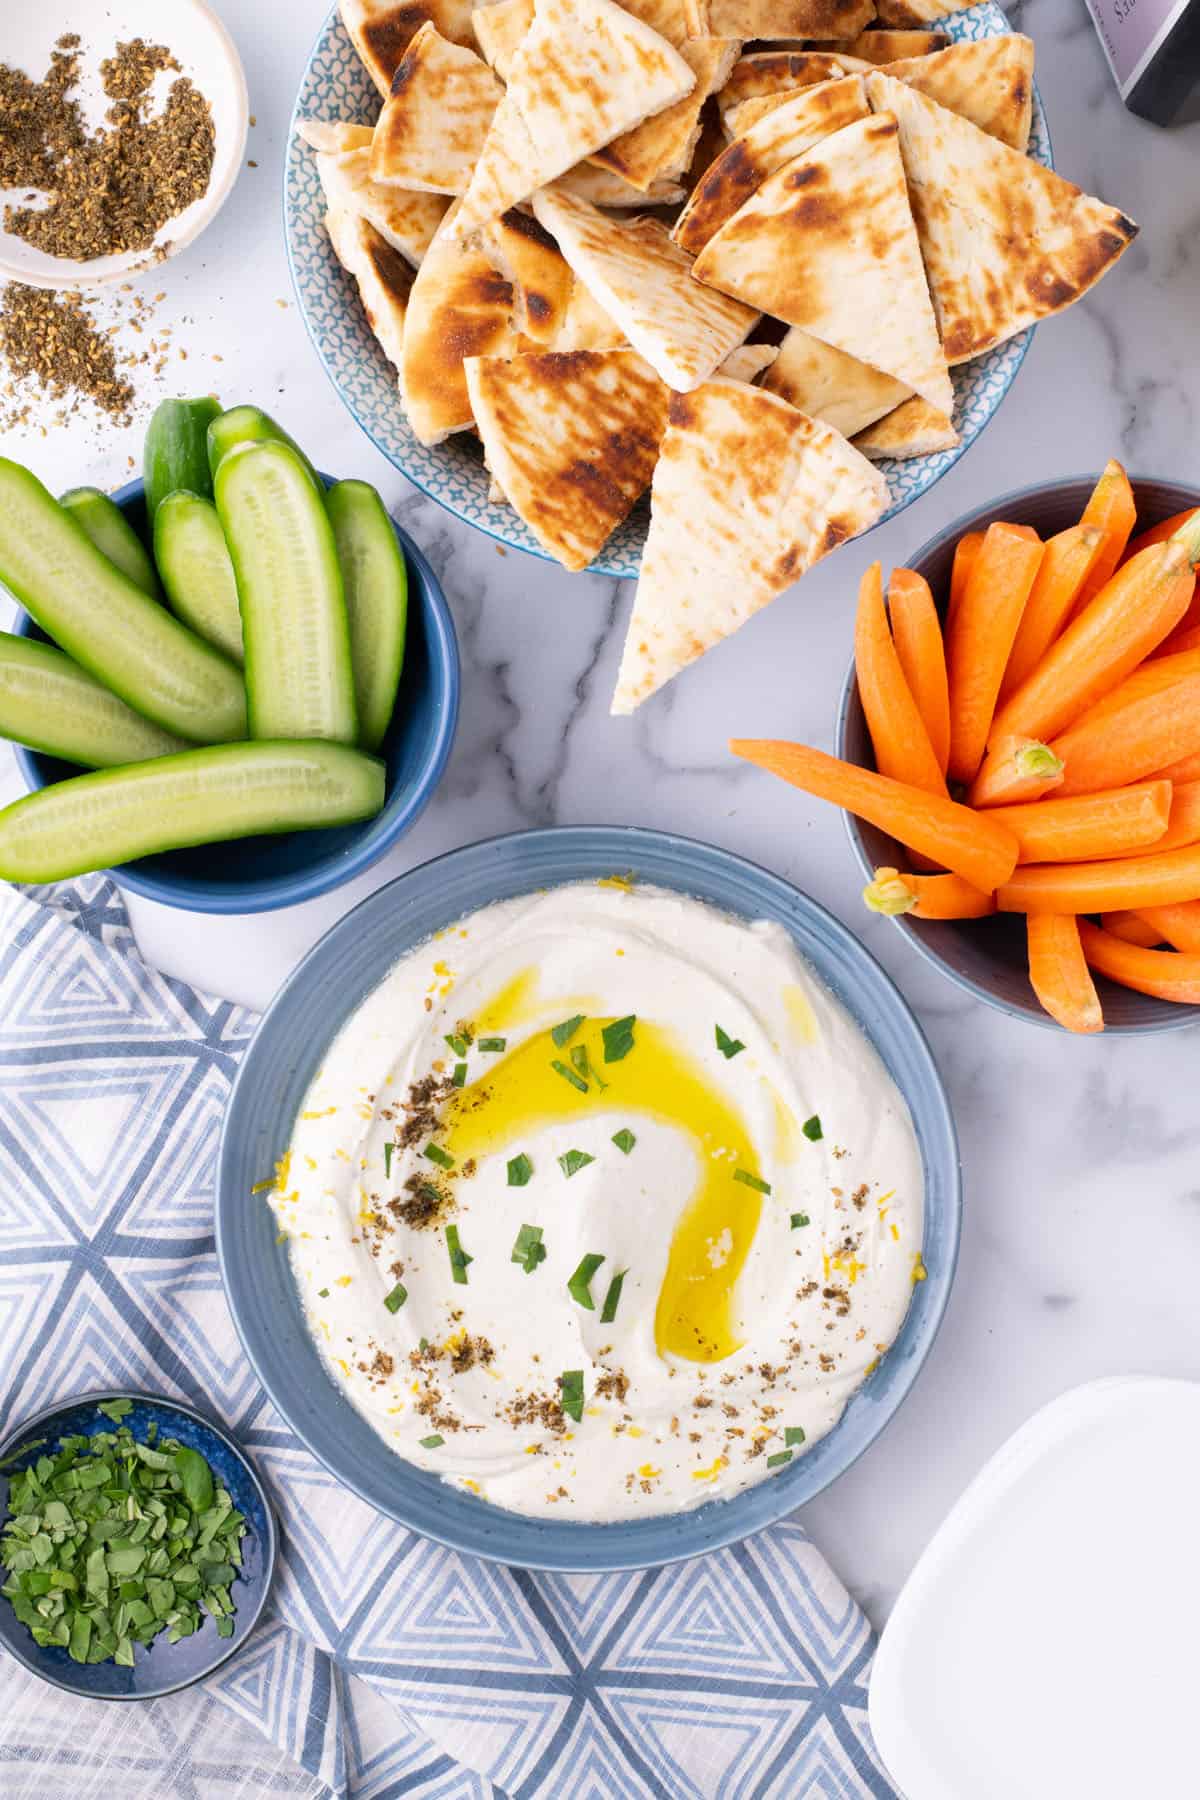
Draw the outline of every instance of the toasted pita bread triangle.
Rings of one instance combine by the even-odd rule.
[[[557,178],[555,185],[560,189],[592,204],[611,209],[640,209],[650,205],[674,205],[685,198],[685,188],[677,182],[656,181],[646,193],[634,188],[620,177],[590,161],[583,161]]]
[[[333,121],[306,118],[296,121],[296,132],[303,142],[311,148],[321,153],[340,154],[365,148],[369,151],[374,135],[374,127],[346,121]]]
[[[650,482],[667,416],[667,391],[646,362],[631,349],[590,352],[521,354],[511,359],[469,358],[465,366],[469,393],[489,466],[509,502],[551,556],[573,571],[589,564]]]
[[[402,375],[404,334],[407,306],[413,283],[412,269],[363,217],[331,209],[326,215],[326,227],[337,258],[354,278],[371,328],[390,362]]]
[[[871,103],[895,117],[927,274],[949,362],[966,361],[1076,301],[1114,264],[1137,234],[1137,226],[1125,216],[896,79],[876,72],[866,79]]]
[[[742,55],[735,64],[718,96],[718,102],[726,128],[730,128],[731,115],[747,101],[770,95],[791,97],[797,89],[840,78],[847,72],[842,59],[828,53],[775,50]]]
[[[534,0],[496,0],[495,4],[482,6],[472,14],[472,25],[479,48],[491,68],[507,84],[516,52],[533,22],[535,11]]]
[[[443,37],[460,44],[471,45],[471,6],[463,0],[339,0],[339,10],[344,25],[365,67],[382,95],[389,95],[393,77],[411,40],[426,21],[431,21]]]
[[[805,330],[901,382],[948,414],[954,399],[932,307],[910,207],[895,120],[883,113],[844,127],[773,174],[704,248],[693,267],[696,278]]]
[[[794,326],[783,339],[777,357],[765,375],[763,385],[800,411],[825,422],[850,439],[896,409],[912,395],[909,387]]]
[[[365,148],[334,154],[318,152],[315,160],[325,196],[331,211],[352,213],[365,218],[396,251],[415,267],[419,265],[450,203],[445,196],[378,186],[369,179],[370,151]]]
[[[719,376],[687,395],[673,395],[651,492],[651,518],[612,711],[625,715],[720,640],[730,635],[821,557],[874,522],[889,503],[886,483],[865,459],[828,426],[806,417],[773,394]]]
[[[377,120],[371,152],[371,177],[378,184],[428,192],[457,194],[465,191],[503,91],[498,78],[475,52],[441,37],[428,21],[416,33],[397,69],[390,94]]]
[[[595,153],[592,160],[648,194],[656,182],[676,178],[688,170],[701,130],[701,115],[706,99],[724,85],[741,48],[739,39],[704,37],[684,40],[676,47],[695,74],[695,86],[687,95]]]
[[[513,299],[511,285],[495,270],[482,250],[462,243],[453,232],[453,206],[429,248],[411,288],[404,338],[403,393],[408,420],[421,443],[433,445],[454,432],[472,427],[473,420],[463,363],[471,355],[511,356],[518,348],[512,321]]]
[[[1007,34],[953,45],[933,55],[904,59],[888,65],[880,72],[901,80],[934,101],[965,118],[1009,146],[1023,153],[1028,145],[1032,116],[1034,43],[1021,34]]]
[[[696,75],[670,43],[610,0],[538,0],[534,21],[512,61],[507,89],[497,111],[459,214],[456,229],[464,236],[518,203],[617,136],[691,92]]]
[[[857,34],[875,17],[875,0],[689,0],[689,27],[694,35],[720,35],[763,40],[793,39],[840,40]]]
[[[576,282],[572,271],[553,239],[530,213],[512,209],[481,231],[480,242],[490,261],[512,285],[514,296],[514,329],[538,348],[552,348],[565,323]]]
[[[877,66],[890,64],[898,60],[928,55],[944,49],[950,41],[944,32],[921,30],[868,29],[854,38],[819,46],[836,54],[845,53]]]
[[[877,0],[877,10],[879,22],[884,27],[904,29],[920,28],[962,10],[960,0]]]
[[[960,440],[951,418],[915,395],[854,438],[854,447],[870,460],[892,459],[901,460],[955,448]]]
[[[703,288],[693,279],[690,259],[672,243],[666,226],[649,218],[618,222],[564,193],[548,189],[533,196],[535,216],[551,233],[576,274],[668,386],[684,392],[704,381],[748,334],[759,317],[755,309]]]
[[[773,172],[826,137],[870,113],[862,77],[851,76],[800,89],[745,132],[737,136],[698,181],[672,231],[673,239],[694,257]]]

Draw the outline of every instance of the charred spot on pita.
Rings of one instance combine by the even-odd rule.
[[[512,207],[501,216],[501,223],[508,229],[551,252],[557,253],[557,243],[534,216]]]
[[[668,411],[669,423],[673,426],[683,429],[695,428],[699,424],[696,406],[688,394],[672,392],[669,402]]]
[[[377,275],[384,286],[402,301],[407,301],[415,277],[412,269],[396,250],[376,233],[372,233],[369,242],[368,253]]]
[[[828,184],[829,178],[828,172],[822,165],[806,164],[787,173],[784,178],[783,186],[796,190],[820,184]]]
[[[393,82],[412,39],[429,16],[427,9],[418,4],[399,8],[384,18],[365,22],[362,28],[364,44],[368,57],[376,62],[388,75]]]

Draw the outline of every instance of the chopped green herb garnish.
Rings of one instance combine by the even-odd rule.
[[[476,1047],[480,1053],[502,1053],[506,1048],[506,1037],[486,1037],[479,1040]]]
[[[575,1149],[570,1149],[557,1159],[564,1176],[569,1179],[589,1164],[593,1163],[595,1159],[591,1154]]]
[[[443,1169],[449,1169],[455,1166],[455,1157],[433,1142],[426,1145],[423,1153],[426,1159]]]
[[[599,1321],[604,1324],[611,1323],[615,1318],[627,1270],[621,1270],[610,1281],[606,1293]]]
[[[393,1314],[397,1313],[404,1304],[408,1296],[407,1290],[402,1283],[398,1282],[384,1299],[384,1305],[389,1312]]]
[[[823,1138],[823,1130],[819,1116],[814,1114],[802,1125],[802,1130],[805,1137],[814,1142],[819,1141]]]
[[[771,1455],[767,1459],[767,1468],[774,1468],[790,1462],[793,1454],[789,1448]]]
[[[419,1349],[423,1351],[428,1349],[429,1345],[429,1341],[428,1338],[422,1335],[419,1339]]]
[[[430,1450],[436,1449],[442,1446],[445,1441],[443,1436],[439,1434],[432,1434],[418,1440],[420,1447]]]
[[[529,1183],[533,1172],[533,1165],[528,1155],[522,1152],[507,1162],[507,1185],[517,1187],[525,1186]]]
[[[602,1034],[605,1062],[610,1063],[622,1060],[634,1046],[634,1026],[636,1022],[636,1015],[629,1015],[611,1023],[603,1028]]]
[[[580,1076],[576,1071],[559,1060],[555,1059],[551,1063],[552,1069],[579,1091],[586,1094],[589,1090],[587,1081]]]
[[[590,1288],[591,1279],[606,1258],[602,1254],[590,1253],[584,1256],[567,1283],[568,1290],[575,1302],[588,1310],[595,1310]]]
[[[731,1059],[746,1048],[742,1041],[730,1038],[718,1023],[715,1029],[716,1046],[726,1059]]]
[[[467,1073],[467,1062],[459,1062],[454,1065],[451,1077],[451,1083],[456,1088],[461,1088],[465,1085]]]
[[[325,1298],[329,1297],[330,1291],[328,1287],[318,1290],[318,1297]]]
[[[576,1015],[552,1028],[551,1037],[556,1047],[560,1049],[567,1045],[584,1021],[584,1015]]]
[[[614,1134],[611,1141],[626,1155],[630,1154],[637,1141],[634,1133],[627,1128],[623,1128]]]
[[[806,1433],[802,1427],[786,1427],[784,1436],[786,1445],[790,1448],[801,1445],[806,1441]]]
[[[733,1179],[764,1194],[772,1193],[771,1185],[759,1177],[744,1169],[740,1168],[734,1170]]]
[[[564,1371],[560,1377],[560,1399],[563,1412],[576,1422],[580,1422],[582,1418],[584,1399],[582,1370]]]
[[[604,1090],[608,1085],[591,1065],[586,1047],[581,1044],[571,1046],[570,1055],[571,1066],[586,1081],[594,1080],[600,1089]]]
[[[119,1398],[111,1401],[99,1403],[97,1409],[100,1413],[114,1423],[118,1423],[133,1410],[133,1402],[127,1398]]]
[[[543,1241],[543,1227],[527,1224],[523,1224],[520,1228],[511,1253],[511,1261],[524,1267],[526,1273],[533,1273],[542,1261],[546,1260],[547,1253]]]
[[[807,1227],[810,1223],[809,1215],[803,1212],[798,1212],[790,1215],[790,1224],[792,1229]]]
[[[388,1142],[383,1146],[384,1152],[385,1176],[390,1176],[392,1160],[397,1146],[392,1142]]]
[[[470,1045],[468,1039],[462,1035],[455,1033],[445,1035],[444,1040],[457,1058],[463,1058],[467,1056]]]
[[[449,1223],[445,1228],[445,1237],[451,1265],[453,1282],[465,1286],[468,1282],[467,1267],[475,1259],[462,1249],[457,1226]]]

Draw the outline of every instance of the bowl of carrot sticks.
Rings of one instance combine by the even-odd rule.
[[[937,536],[885,582],[878,563],[862,577],[855,626],[855,655],[838,719],[838,756],[778,741],[736,740],[733,752],[846,811],[847,833],[868,878],[865,905],[893,918],[921,954],[967,991],[1017,1017],[1082,1034],[1170,1029],[1200,1016],[1200,488],[1134,477],[1111,461],[1097,478],[1073,478],[1008,494]]]

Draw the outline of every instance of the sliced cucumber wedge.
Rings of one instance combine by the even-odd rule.
[[[63,494],[60,502],[72,515],[98,550],[153,600],[161,601],[162,593],[152,560],[141,540],[119,507],[102,491],[94,487],[77,487]]]
[[[291,448],[305,468],[318,492],[324,494],[324,485],[312,464],[298,444],[269,415],[253,405],[243,404],[221,413],[209,425],[207,437],[208,458],[214,480],[220,464],[231,451],[247,443],[260,442],[281,442]]]
[[[242,630],[235,574],[215,503],[192,492],[177,491],[163,499],[155,515],[154,534],[155,557],[171,608],[186,625],[237,663],[243,660]]]
[[[54,756],[95,769],[134,763],[188,749],[186,742],[167,733],[137,713],[54,646],[7,633],[0,633],[0,736]]]
[[[245,650],[245,682],[251,737],[264,739],[316,738],[345,743],[357,742],[357,718],[347,615],[333,531],[326,509],[298,455],[282,441],[249,442],[221,459],[215,479],[215,501],[236,574]]]
[[[161,402],[152,417],[145,439],[143,465],[147,514],[152,527],[159,505],[171,493],[182,488],[210,498],[212,486],[207,450],[207,434],[210,423],[222,412],[219,401],[210,396],[191,399],[168,399]]]
[[[194,749],[124,768],[77,776],[39,790],[0,810],[0,878],[39,884],[117,865],[141,856],[194,845],[261,834],[342,825],[375,815],[384,804],[384,765],[358,751],[337,745],[306,742],[265,742]]]
[[[333,527],[348,616],[360,743],[367,749],[378,749],[392,718],[403,661],[407,615],[407,568],[389,516],[375,488],[356,479],[338,482],[326,493],[327,510]]]
[[[58,504],[30,471],[0,456],[0,578],[38,623],[73,659],[143,715],[180,736],[199,742],[231,741],[246,736],[245,694],[238,669],[154,602],[100,554],[68,511]]]

